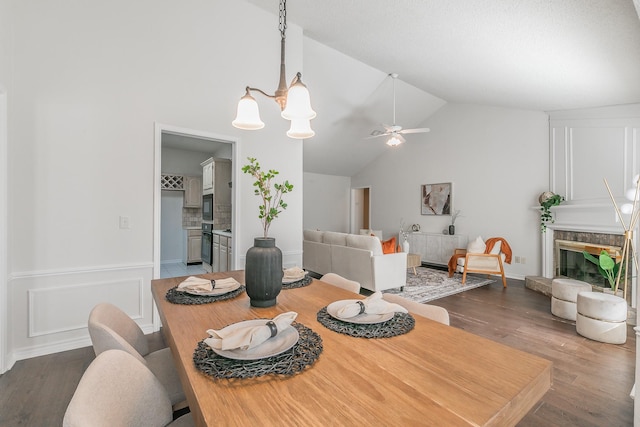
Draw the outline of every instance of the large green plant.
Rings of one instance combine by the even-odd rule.
[[[277,218],[280,213],[287,208],[287,204],[281,199],[283,195],[292,191],[294,186],[285,180],[282,184],[274,183],[272,189],[272,181],[279,173],[278,171],[271,169],[266,172],[262,171],[259,162],[254,158],[248,157],[249,163],[242,167],[242,171],[252,176],[257,180],[252,184],[255,188],[254,193],[262,198],[262,203],[259,207],[259,218],[262,222],[264,234],[264,238],[268,238],[268,231],[272,221]]]
[[[617,291],[616,281],[621,267],[621,263],[616,263],[614,259],[609,254],[606,250],[602,250],[598,258],[583,250],[583,254],[586,259],[596,265],[600,274],[607,280],[612,290]]]

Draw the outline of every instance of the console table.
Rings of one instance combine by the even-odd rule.
[[[447,235],[440,233],[416,232],[408,233],[409,248],[410,252],[416,254],[420,254],[421,262],[432,264],[446,265],[453,254],[456,248],[466,248],[468,243],[468,237],[465,235]]]

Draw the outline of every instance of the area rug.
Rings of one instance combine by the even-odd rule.
[[[408,270],[406,287],[402,291],[398,288],[391,289],[383,291],[385,293],[392,293],[420,303],[424,303],[486,285],[493,282],[495,280],[467,275],[466,283],[462,285],[462,274],[457,273],[451,278],[448,277],[448,272],[424,267],[416,267],[417,275],[414,275],[412,269]]]

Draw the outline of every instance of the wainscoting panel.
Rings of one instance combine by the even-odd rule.
[[[143,319],[143,278],[139,277],[126,280],[91,283],[70,286],[52,287],[41,289],[28,289],[29,337],[34,337],[86,328],[88,315],[94,306],[102,302],[108,302],[118,306],[135,319]]]
[[[135,320],[146,334],[154,331],[153,318],[153,302],[150,287],[153,270],[153,263],[146,264],[101,266],[68,270],[60,270],[14,273],[9,278],[8,287],[9,291],[10,361],[23,359],[91,345],[87,327],[88,316],[92,308],[100,302],[109,302],[119,307]]]

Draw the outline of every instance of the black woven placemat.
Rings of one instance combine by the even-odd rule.
[[[301,372],[316,361],[323,350],[322,338],[310,328],[294,321],[291,325],[299,331],[299,340],[292,348],[280,354],[262,359],[245,361],[226,358],[215,353],[204,341],[200,341],[194,353],[193,358],[196,368],[205,374],[215,379],[252,378],[267,375],[275,375],[292,376]]]
[[[385,338],[392,337],[404,334],[412,330],[415,325],[415,319],[408,313],[402,313],[396,312],[392,319],[385,322],[370,324],[359,324],[338,320],[328,314],[326,306],[317,313],[317,320],[325,327],[333,331],[355,337],[372,338]]]
[[[282,288],[283,290],[290,289],[299,288],[307,286],[312,283],[313,279],[313,278],[308,275],[306,275],[303,279],[293,282],[286,284],[282,283]]]
[[[170,302],[176,304],[194,305],[210,303],[234,298],[244,292],[246,288],[245,285],[241,285],[238,289],[232,291],[221,295],[213,296],[205,296],[189,294],[189,293],[177,290],[177,286],[168,290],[165,297]]]

